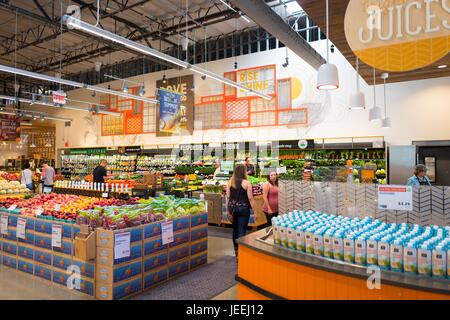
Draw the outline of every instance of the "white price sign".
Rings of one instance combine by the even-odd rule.
[[[8,209],[8,211],[12,211],[16,209],[17,207],[17,205],[15,204],[13,205],[11,205]]]
[[[276,171],[277,171],[277,174],[283,174],[287,173],[287,168],[285,167],[278,167]]]
[[[42,215],[42,214],[44,211],[44,209],[42,208],[37,208],[36,210],[36,214],[37,216]]]
[[[54,207],[54,211],[55,211],[59,212],[61,209],[61,205],[60,204],[56,204]]]
[[[110,195],[106,192],[107,193],[102,193],[102,197],[104,198],[108,198],[109,196]]]
[[[126,233],[121,233],[115,234],[114,247],[114,259],[118,259],[123,258],[130,257],[130,243],[131,233],[129,232],[124,232]]]
[[[173,221],[167,221],[169,222],[164,222],[161,224],[162,236],[162,244],[165,245],[173,242],[174,241],[173,230]]]
[[[1,216],[0,219],[0,233],[3,235],[8,235],[8,216]]]
[[[385,186],[378,185],[378,208],[384,210],[413,211],[413,203],[412,186],[405,186],[383,185]]]
[[[18,218],[17,222],[17,226],[16,233],[17,238],[22,239],[26,239],[26,224],[27,220],[22,218]]]
[[[61,248],[62,244],[62,225],[57,225],[53,224],[52,227],[52,247],[54,247]]]

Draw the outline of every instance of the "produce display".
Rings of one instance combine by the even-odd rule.
[[[199,165],[177,165],[175,169],[176,174],[181,175],[191,174],[206,175],[213,175],[215,171],[215,167],[211,165],[207,166]]]
[[[9,173],[4,171],[0,171],[0,181],[4,180],[9,181],[20,181],[20,174],[18,173]]]
[[[311,211],[295,211],[272,219],[274,230],[274,244],[306,253],[364,266],[377,265],[382,269],[441,278],[450,278],[450,227],[410,225],[405,223],[399,224],[389,224],[367,217],[362,219],[339,216]]]
[[[0,180],[0,195],[15,194],[24,194],[32,192],[27,188],[25,184],[21,184],[20,182],[16,181],[11,181],[9,182],[5,180]]]
[[[167,219],[174,219],[180,217],[199,214],[200,213],[206,212],[206,206],[204,200],[192,199],[176,198],[172,196],[162,196],[158,198],[151,198],[147,200],[141,199],[138,204],[133,205],[113,206],[98,207],[94,205],[94,209],[79,211],[79,215],[77,222],[81,224],[88,224],[94,227],[101,227],[112,230],[125,228]]]

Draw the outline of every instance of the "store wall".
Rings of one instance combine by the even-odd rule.
[[[192,136],[174,137],[157,137],[153,134],[104,137],[100,136],[100,118],[89,114],[72,111],[53,111],[59,115],[73,119],[72,127],[64,127],[64,123],[57,123],[57,148],[105,146],[145,145],[257,140],[261,141],[282,139],[381,136],[391,145],[408,145],[415,140],[443,140],[450,139],[450,129],[448,118],[450,107],[450,77],[391,84],[387,86],[388,113],[392,120],[392,129],[381,129],[378,123],[368,122],[369,109],[373,104],[373,88],[362,81],[361,86],[366,95],[367,110],[361,111],[349,111],[347,105],[349,94],[355,90],[355,71],[339,52],[332,55],[332,63],[338,64],[341,88],[328,94],[315,89],[315,85],[317,72],[290,51],[290,64],[288,68],[283,68],[285,53],[284,48],[238,57],[239,68],[246,68],[272,64],[277,64],[277,78],[296,77],[302,85],[297,90],[298,97],[294,101],[293,107],[308,107],[310,126],[297,128],[275,127],[195,131]],[[194,75],[196,89],[196,101],[199,102],[201,96],[223,94],[223,85],[215,81],[201,80],[200,76]],[[162,78],[163,73],[159,72],[129,79],[136,82],[145,82],[146,90],[149,96],[154,96],[156,80]],[[234,58],[230,58],[205,64],[201,66],[220,74],[233,70]],[[94,98],[85,90],[69,91],[69,98],[87,101],[99,101],[99,94]],[[168,70],[167,77],[189,74],[189,71]],[[380,106],[383,100],[382,86],[377,86],[377,98]],[[324,52],[324,41],[313,43],[319,52]],[[112,89],[120,88],[120,83],[112,82]]]
[[[18,143],[14,142],[10,143],[8,142],[6,146],[0,145],[0,167],[6,166],[7,164],[7,160],[10,159],[17,159],[23,156],[27,156],[27,147],[25,146],[20,146]]]

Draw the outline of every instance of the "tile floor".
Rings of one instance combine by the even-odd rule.
[[[48,281],[37,278],[19,271],[0,265],[0,300],[88,300],[93,299],[86,295],[55,285]],[[234,251],[231,239],[213,236],[208,237],[208,262],[211,263],[218,260],[225,255],[234,255]],[[214,298],[216,300],[233,300],[237,299],[237,290],[235,286]]]

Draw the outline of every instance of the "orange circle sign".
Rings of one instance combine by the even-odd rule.
[[[345,17],[345,34],[350,47],[353,51],[362,61],[371,66],[384,71],[397,72],[409,71],[421,68],[441,59],[450,51],[450,0],[350,0]]]

